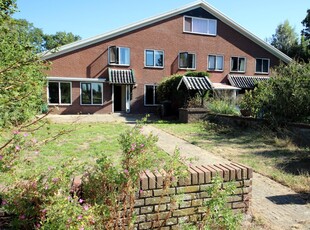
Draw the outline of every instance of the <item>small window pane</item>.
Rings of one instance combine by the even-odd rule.
[[[223,70],[223,56],[217,56],[216,59],[216,70]]]
[[[193,54],[188,54],[188,64],[187,68],[195,68],[195,55]]]
[[[182,68],[187,68],[187,61],[188,53],[184,52],[185,53],[180,53],[179,56],[179,67]]]
[[[234,71],[238,71],[238,58],[236,57],[232,57],[231,60],[231,70]]]
[[[157,86],[154,86],[154,89],[155,93],[154,91],[155,96],[154,94],[155,99],[155,101],[154,99],[155,104],[159,104],[157,92]]]
[[[215,59],[216,61],[215,56],[212,56],[210,55],[208,59],[208,69],[211,70],[215,70]]]
[[[119,51],[120,61],[119,59],[119,64],[125,65],[129,65],[130,55],[130,50],[131,49],[122,47],[118,49],[121,51]]]
[[[256,59],[256,72],[261,72],[262,70],[262,59]]]
[[[102,84],[100,83],[92,83],[92,87],[93,99],[93,104],[102,104]]]
[[[269,61],[266,59],[264,59],[263,62],[263,71],[264,73],[268,73],[269,71]]]
[[[153,86],[148,85],[144,86],[146,87],[145,90],[145,104],[150,105],[154,104],[153,103]]]
[[[117,63],[117,61],[118,57],[117,59],[118,54],[117,47],[113,46],[114,47],[109,47],[109,60],[110,58],[109,62],[112,63],[118,64]]]
[[[240,71],[244,72],[245,70],[245,59],[243,58],[239,58],[239,71]]]
[[[212,35],[216,35],[216,20],[209,20],[209,24],[208,29],[209,29],[208,33]]]
[[[190,32],[192,32],[192,19],[188,17],[185,17],[185,31]]]
[[[59,83],[57,82],[49,82],[48,86],[49,98],[49,103],[54,104],[59,104]]]
[[[162,67],[163,65],[163,52],[161,51],[155,51],[155,66]]]
[[[82,92],[82,104],[91,104],[91,84],[89,83],[83,83],[81,84]]]
[[[154,56],[154,51],[148,50],[146,52],[146,66],[154,66],[154,58],[153,54]]]
[[[71,102],[71,90],[70,83],[60,83],[61,95],[61,104],[70,104]]]

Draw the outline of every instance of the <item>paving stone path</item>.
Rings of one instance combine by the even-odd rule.
[[[257,173],[253,173],[252,209],[252,213],[260,218],[272,229],[278,230],[287,229],[310,229],[310,204],[307,204],[304,200],[299,197],[299,195],[287,187],[280,184],[268,178]],[[158,146],[171,155],[177,147],[183,157],[189,158],[193,157],[197,159],[192,165],[213,164],[227,162],[226,160],[187,142],[152,126],[148,125],[143,128],[144,133],[147,134],[152,133],[158,136]]]

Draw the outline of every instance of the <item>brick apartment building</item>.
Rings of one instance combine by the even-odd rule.
[[[258,79],[269,78],[270,68],[277,65],[281,62],[287,63],[292,60],[287,56],[254,35],[205,2],[199,1],[164,14],[100,35],[63,46],[55,52],[49,52],[42,58],[52,62],[51,69],[48,73],[48,87],[47,92],[48,104],[59,108],[55,113],[67,114],[86,113],[111,113],[116,112],[139,113],[154,112],[158,104],[156,96],[156,86],[163,78],[177,73],[181,74],[187,71],[206,71],[210,74],[209,78],[215,89],[229,89],[233,90],[251,87],[248,82]]]

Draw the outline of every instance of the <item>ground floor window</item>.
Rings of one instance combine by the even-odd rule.
[[[81,104],[84,105],[102,105],[103,103],[103,83],[81,83]]]
[[[48,82],[48,103],[51,104],[71,104],[71,89],[72,87],[70,82]]]
[[[147,106],[152,106],[160,104],[158,102],[157,95],[156,91],[157,85],[145,85],[144,92],[144,104]]]

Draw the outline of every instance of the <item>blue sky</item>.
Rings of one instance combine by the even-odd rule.
[[[154,16],[179,8],[187,4],[195,2],[194,0],[143,0],[116,0],[112,1],[102,0],[17,0],[17,4],[20,12],[14,15],[15,18],[23,18],[33,23],[35,27],[43,29],[44,33],[52,34],[58,31],[62,31],[71,32],[82,37],[83,39],[98,35],[130,24]],[[294,28],[299,35],[302,28],[301,22],[306,16],[306,12],[310,7],[310,0],[261,0],[257,1],[249,0],[205,0],[211,5],[242,26],[262,39],[271,37],[275,32],[276,27],[287,19]]]

